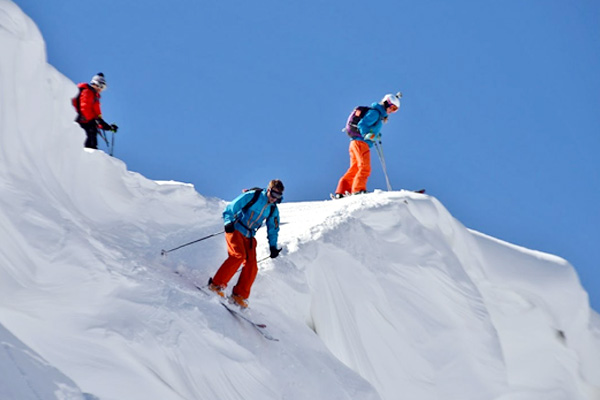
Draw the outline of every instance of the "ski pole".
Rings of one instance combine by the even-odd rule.
[[[257,265],[265,261],[266,261],[272,257],[269,256],[271,255],[267,256],[257,261]],[[237,273],[239,273],[243,268],[243,266],[239,268],[236,272]]]
[[[270,256],[270,255],[263,258],[262,259],[257,261],[257,264],[259,264],[271,258]]]
[[[199,239],[189,242],[169,250],[161,250],[161,254],[162,256],[166,256],[166,254],[179,249],[187,246],[207,239],[218,235],[224,233],[224,231],[220,231],[220,232],[208,235]]]
[[[388,172],[387,174],[387,169],[384,155],[383,151],[383,147],[380,141],[379,148],[381,153],[382,167],[384,171],[386,181],[387,189],[388,191],[392,191],[392,187],[390,182]]]
[[[99,132],[100,132],[100,136],[102,137],[105,142],[107,146],[108,147],[109,147],[109,143],[107,139],[105,134],[105,130],[104,129],[100,129]]]
[[[111,140],[110,152],[110,156],[113,156],[114,152],[115,133],[113,130]]]
[[[375,144],[382,168],[385,176],[387,188],[388,191],[392,191],[392,189],[387,172],[383,150],[382,143],[380,140],[379,142],[375,142]]]
[[[387,190],[391,192],[391,186],[387,172],[384,155],[383,154],[382,143],[380,142],[376,142],[375,144],[378,155],[386,181]]]

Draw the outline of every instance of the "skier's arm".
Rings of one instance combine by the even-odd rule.
[[[279,228],[279,212],[277,207],[276,207],[271,217],[266,220],[267,234],[270,248],[277,247],[278,236]]]
[[[102,117],[100,114],[96,119],[97,123],[101,129],[107,130],[111,130],[112,129],[111,125],[106,122]]]
[[[369,132],[372,126],[378,122],[380,114],[377,110],[370,109],[365,116],[358,122],[357,127],[363,136]]]
[[[225,225],[236,221],[239,215],[238,215],[244,206],[249,203],[253,196],[255,192],[249,191],[241,194],[235,199],[226,206],[223,212],[223,217]]]

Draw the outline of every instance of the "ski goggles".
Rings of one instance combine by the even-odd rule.
[[[270,189],[269,192],[271,197],[275,199],[278,199],[282,198],[283,194],[283,193],[276,191],[272,189]]]
[[[107,83],[97,82],[92,82],[91,85],[96,87],[97,88],[101,91],[105,90],[107,85],[105,84]]]

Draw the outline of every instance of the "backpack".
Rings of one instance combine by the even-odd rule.
[[[250,189],[244,189],[243,192],[254,191],[253,197],[252,198],[246,205],[242,207],[242,212],[246,213],[250,207],[256,203],[263,189],[263,188],[258,187],[254,187]],[[276,208],[276,204],[272,204],[267,219],[271,218]]]
[[[351,113],[348,118],[346,126],[344,130],[350,138],[362,138],[362,135],[359,130],[357,126],[358,124],[370,110],[377,109],[366,106],[357,106]]]

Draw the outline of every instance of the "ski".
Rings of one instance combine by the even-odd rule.
[[[241,319],[245,321],[254,327],[256,331],[257,331],[264,337],[269,340],[274,341],[278,341],[280,340],[272,336],[265,330],[266,326],[267,325],[255,322],[249,318],[240,311],[234,309],[224,302],[221,301],[220,304],[228,310],[232,315]]]
[[[346,194],[341,197],[336,197],[336,194],[330,193],[330,198],[333,200],[338,200],[352,196],[355,196],[355,194]],[[424,189],[421,189],[417,190],[408,190],[414,193],[423,194],[425,194],[426,190]],[[360,193],[363,194],[365,193]]]
[[[267,325],[263,323],[259,323],[254,321],[245,315],[241,312],[229,306],[226,301],[219,298],[219,303],[228,310],[230,314],[241,319],[245,321],[251,325],[264,337],[269,340],[274,341],[280,341],[271,335],[266,331]],[[214,295],[219,296],[213,293],[208,290],[207,286],[200,286],[194,283],[192,283],[196,289],[205,295],[210,297]],[[177,271],[176,273],[181,276]]]

